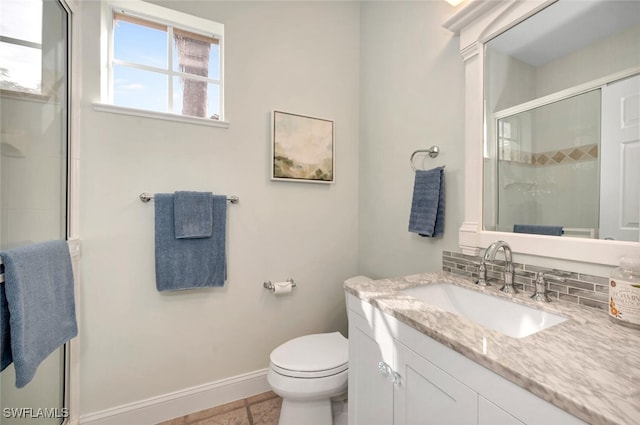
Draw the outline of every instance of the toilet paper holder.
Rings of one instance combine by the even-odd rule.
[[[272,292],[275,292],[275,285],[270,281],[265,281],[263,284],[264,288],[267,289]],[[292,288],[296,288],[296,284],[292,278],[290,278],[283,282],[286,282],[290,283]]]

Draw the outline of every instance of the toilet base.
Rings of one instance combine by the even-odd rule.
[[[284,398],[280,414],[279,425],[333,425],[332,405],[329,398],[314,400],[295,400]]]

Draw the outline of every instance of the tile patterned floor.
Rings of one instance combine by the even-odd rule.
[[[282,401],[282,399],[273,392],[269,391],[258,395],[194,413],[157,424],[158,425],[277,425]]]

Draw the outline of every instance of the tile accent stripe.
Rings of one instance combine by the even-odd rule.
[[[588,307],[607,311],[608,305],[608,278],[580,273],[571,272],[518,263],[514,263],[515,273],[514,283],[517,288],[528,293],[533,293],[535,288],[535,274],[539,271],[559,275],[565,278],[566,282],[550,282],[550,289],[549,296],[553,299],[558,299]],[[442,259],[442,270],[449,272],[474,278],[478,278],[478,268],[482,258],[478,256],[472,256],[443,250]],[[504,269],[504,262],[498,260],[491,264],[487,265],[487,275],[491,282],[501,280]]]
[[[585,145],[552,151],[537,153],[533,153],[511,148],[508,152],[506,151],[501,155],[502,161],[506,161],[534,167],[540,167],[588,161],[594,161],[598,159],[598,155],[599,149],[597,144]]]

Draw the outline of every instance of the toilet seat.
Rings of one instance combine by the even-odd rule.
[[[307,335],[293,339],[282,344],[272,351],[270,358],[271,367],[277,374],[298,378],[320,378],[335,375],[348,369],[348,340],[338,332],[331,333]]]

